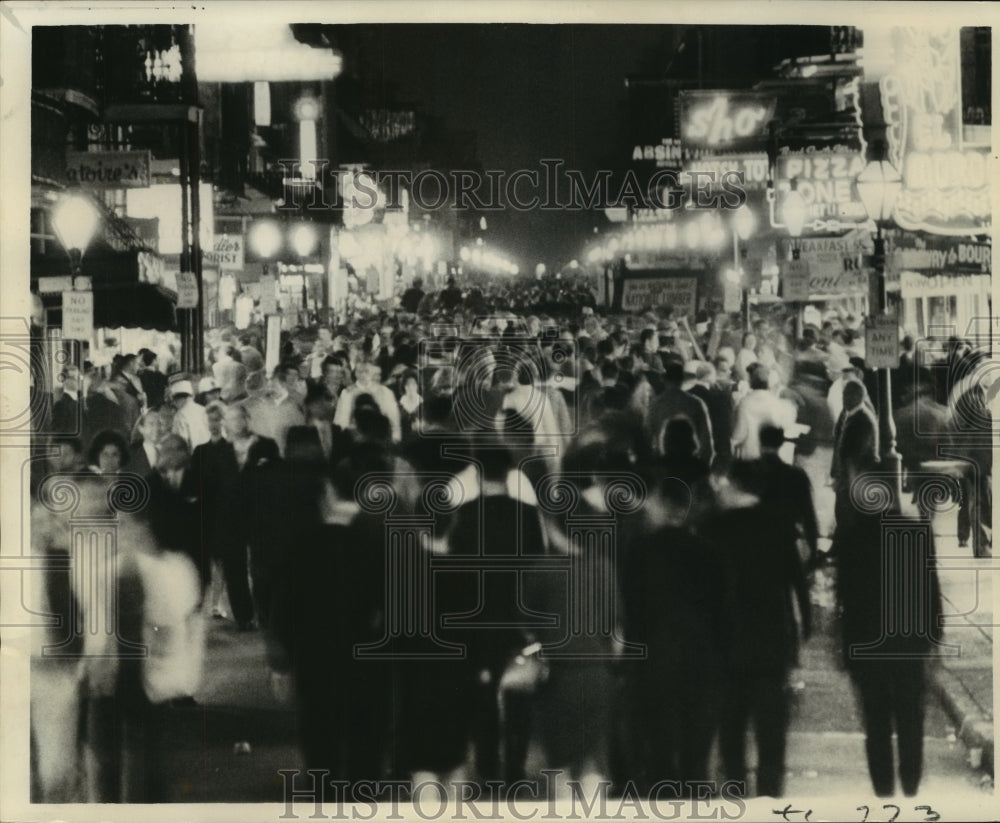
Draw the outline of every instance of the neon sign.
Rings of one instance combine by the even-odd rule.
[[[774,118],[776,99],[773,95],[756,92],[691,91],[680,94],[683,109],[681,133],[685,154],[690,157],[693,150],[704,149],[718,151],[760,150],[765,147],[768,123]]]
[[[991,206],[987,167],[987,148],[967,146],[963,139],[959,38],[959,28],[925,29],[896,27],[892,31],[894,70],[882,78],[879,84],[890,159],[903,176],[903,188],[896,202],[894,217],[900,227],[940,234],[990,233],[991,229]]]
[[[779,203],[790,187],[787,181],[796,180],[797,189],[805,201],[809,219],[825,219],[834,218],[863,223],[868,218],[863,205],[857,198],[852,181],[865,169],[865,156],[855,151],[839,151],[821,150],[814,152],[789,152],[777,158],[776,175],[779,182]]]

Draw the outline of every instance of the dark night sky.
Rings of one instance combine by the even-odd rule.
[[[540,169],[541,158],[560,158],[570,167],[590,174],[599,167],[625,168],[631,147],[637,142],[625,121],[626,75],[662,74],[672,60],[681,27],[622,25],[393,25],[335,27],[357,48],[345,49],[346,73],[355,72],[388,103],[407,100],[442,118],[450,128],[475,130],[483,169]],[[602,213],[535,212],[518,214],[509,211],[490,220],[488,239],[531,268],[541,259],[551,267],[579,255],[594,226],[606,224]],[[728,87],[760,78],[772,64],[778,29],[788,30],[784,27],[726,27],[732,39],[715,51],[716,68],[730,74]],[[689,47],[674,65],[673,75],[695,76],[694,49]],[[712,56],[706,54],[707,70]],[[351,66],[351,51],[357,62]]]

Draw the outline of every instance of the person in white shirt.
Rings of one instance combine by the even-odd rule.
[[[747,332],[743,337],[742,346],[741,350],[737,353],[734,365],[734,372],[738,380],[747,380],[749,367],[758,361],[756,352],[757,340],[755,335],[751,332]]]
[[[191,450],[211,439],[205,408],[194,401],[194,390],[190,380],[180,380],[170,385],[170,390],[176,409],[173,422],[173,432],[183,438]]]
[[[769,425],[783,429],[787,433],[796,430],[797,409],[792,402],[779,398],[770,387],[771,375],[766,369],[759,367],[752,370],[750,376],[750,391],[739,403],[736,409],[734,427],[732,438],[733,455],[739,459],[752,460],[761,457],[759,434],[762,426]],[[780,455],[785,462],[791,462],[794,451],[789,455],[783,450]]]
[[[359,364],[356,371],[357,381],[354,385],[344,389],[337,404],[334,423],[344,429],[352,428],[355,401],[360,395],[369,394],[390,423],[392,442],[400,442],[402,435],[402,430],[399,406],[393,391],[379,382],[381,378],[381,370],[376,363],[367,362]]]

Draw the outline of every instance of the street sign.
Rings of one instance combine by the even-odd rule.
[[[727,281],[724,285],[724,301],[723,310],[728,313],[736,312],[740,310],[741,306],[742,291],[739,284],[733,283]]]
[[[37,290],[39,294],[54,293],[64,292],[73,290],[73,278],[69,275],[65,276],[56,276],[42,277],[38,278]]]
[[[810,295],[809,276],[809,263],[804,260],[791,260],[781,264],[781,279],[782,299],[786,302],[804,302],[808,300]]]
[[[178,296],[177,309],[193,309],[198,307],[198,291],[197,280],[193,272],[179,272],[177,276],[177,288]]]
[[[278,302],[277,297],[276,282],[274,276],[262,276],[260,280],[260,312],[265,315],[276,314],[278,311]]]
[[[894,315],[878,315],[870,317],[866,327],[865,342],[865,355],[866,365],[871,368],[897,368],[899,364],[899,337],[898,318]]]
[[[267,375],[271,375],[279,363],[280,357],[280,348],[281,316],[276,314],[268,314],[266,318],[265,367],[265,371]]]
[[[62,298],[62,335],[64,339],[71,339],[91,342],[93,335],[93,325],[94,309],[93,292],[73,291],[65,291]]]

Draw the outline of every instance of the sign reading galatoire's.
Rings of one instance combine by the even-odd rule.
[[[149,151],[96,151],[92,152],[66,152],[66,179],[69,184],[91,189],[149,188],[151,184],[150,168],[151,163]]]

